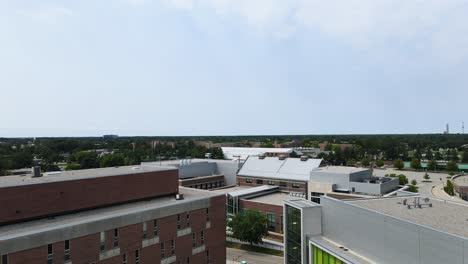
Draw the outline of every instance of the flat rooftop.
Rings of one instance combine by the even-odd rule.
[[[90,169],[80,170],[66,171],[50,172],[42,173],[43,177],[33,177],[30,175],[24,175],[4,176],[0,177],[0,188],[6,187],[27,185],[74,180],[95,178],[113,176],[144,173],[162,171],[175,170],[175,167],[161,167],[136,165],[134,166],[128,166],[114,167]]]
[[[226,194],[232,192],[248,189],[252,188],[253,187],[241,186],[230,186],[232,187],[228,187],[215,189],[210,190],[211,192],[221,194]]]
[[[276,192],[274,193],[268,194],[246,200],[272,205],[283,206],[285,200],[293,200],[298,198],[292,196],[287,193],[281,192]]]
[[[359,172],[370,170],[371,169],[363,168],[352,167],[342,166],[327,166],[323,167],[320,167],[316,169],[313,170],[313,172],[330,173],[345,173],[347,174]]]
[[[387,198],[382,198],[359,200],[347,201],[345,202],[359,207],[390,216],[435,229],[454,235],[468,238],[468,205],[465,204],[430,198],[428,203],[432,203],[432,207],[428,207],[427,205],[423,205],[422,209],[418,208],[414,208],[408,209],[407,206],[403,205],[403,200],[407,200],[408,204],[413,204],[414,197],[391,197]],[[426,204],[423,200],[424,197],[419,196],[421,199],[421,204]]]
[[[182,187],[180,187],[179,192],[185,195],[183,200],[176,200],[174,196],[162,197],[144,201],[128,203],[120,205],[112,206],[99,209],[90,210],[48,218],[8,225],[4,226],[0,226],[0,241],[23,236],[54,230],[85,223],[90,223],[95,221],[99,221],[110,218],[119,217],[127,215],[156,209],[165,207],[170,205],[191,203],[198,200],[219,196],[220,195],[208,191]]]

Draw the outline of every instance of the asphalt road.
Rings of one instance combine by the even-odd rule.
[[[253,252],[230,248],[227,248],[227,258],[226,263],[229,264],[237,264],[241,262],[242,261],[247,261],[248,264],[283,264],[284,262],[283,257],[274,256],[272,255],[264,254]]]

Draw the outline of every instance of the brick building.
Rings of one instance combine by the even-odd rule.
[[[279,190],[301,194],[305,198],[307,198],[308,190],[308,183],[311,171],[319,167],[322,161],[321,159],[295,158],[287,158],[283,156],[277,157],[271,157],[260,156],[256,157],[249,157],[245,162],[238,173],[237,178],[237,184],[241,186],[259,186],[264,185],[279,186]]]
[[[40,177],[22,176],[9,176],[0,178],[0,250],[0,264],[65,263],[101,264],[190,263],[225,263],[226,257],[225,242],[225,196],[206,191],[187,188],[178,186],[178,171],[173,168],[138,166],[73,171],[47,174]]]

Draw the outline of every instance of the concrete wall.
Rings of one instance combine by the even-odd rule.
[[[385,182],[381,184],[373,183],[351,182],[350,183],[350,190],[355,187],[355,192],[359,193],[377,195],[382,195],[397,189],[399,183],[398,179],[392,179],[392,180]]]
[[[243,165],[237,161],[219,161],[213,160],[210,162],[215,162],[216,164],[217,170],[217,174],[223,174],[225,178],[226,184],[228,186],[237,184],[236,183],[236,178],[239,167]]]
[[[328,238],[378,263],[405,263],[412,264],[417,263],[422,264],[441,263],[468,264],[468,240],[449,235],[444,233],[397,219],[363,209],[328,198],[321,199],[322,211],[323,235]]]
[[[178,192],[178,174],[177,170],[166,170],[160,171],[113,176],[92,178],[54,182],[49,182],[38,184],[17,186],[0,188],[0,225],[3,224],[52,215],[63,214],[70,212],[106,206],[114,204],[160,196],[170,195]]]
[[[335,184],[336,188],[343,189],[348,189],[349,187],[349,178],[350,178],[349,174],[335,173],[328,173],[330,172],[325,173],[317,171],[312,171],[310,177],[310,181],[313,182],[326,183],[331,184]]]
[[[188,165],[185,165],[179,166],[179,178],[181,179],[194,177],[205,176],[206,176],[218,174],[221,174],[216,172],[216,163],[206,162],[195,162]]]

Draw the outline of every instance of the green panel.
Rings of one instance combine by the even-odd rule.
[[[317,258],[318,258],[317,264],[323,264],[322,259],[323,261],[322,256],[323,258],[322,253],[324,252],[320,249],[318,249],[318,253],[317,256],[318,254]]]

